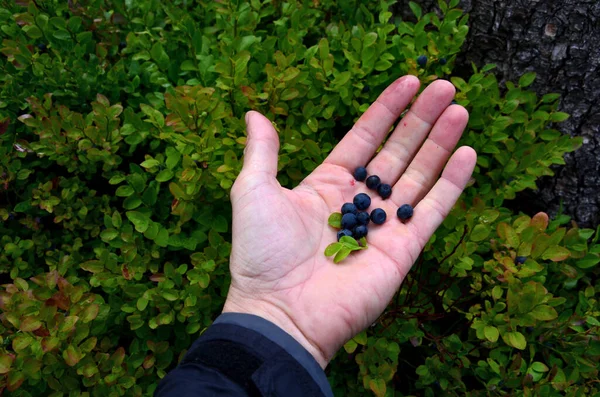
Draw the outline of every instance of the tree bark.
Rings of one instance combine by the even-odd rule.
[[[562,200],[563,213],[570,215],[582,227],[592,227],[600,223],[600,154],[596,154],[600,148],[600,0],[462,0],[459,7],[470,14],[470,31],[462,53],[457,60],[454,71],[459,76],[463,70],[468,77],[471,61],[479,67],[489,63],[497,64],[495,72],[503,85],[507,81],[516,82],[521,75],[530,71],[537,72],[537,79],[530,88],[540,95],[556,91],[562,95],[560,110],[570,114],[571,118],[557,126],[560,130],[573,136],[583,136],[584,144],[578,151],[565,155],[566,165],[554,168],[556,176],[542,178],[538,183],[538,191],[527,191],[520,194],[509,206],[529,214],[544,211],[554,216],[558,211]],[[427,11],[438,9],[436,0],[417,1]],[[407,0],[398,5],[398,12],[404,17],[411,18]]]

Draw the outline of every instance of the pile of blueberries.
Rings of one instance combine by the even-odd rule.
[[[353,202],[343,204],[341,208],[341,229],[337,234],[338,241],[344,236],[352,237],[357,240],[367,236],[369,222],[379,225],[383,224],[386,220],[387,216],[386,212],[380,208],[373,209],[370,214],[366,211],[371,205],[371,197],[365,193],[359,193],[353,198]],[[386,199],[392,195],[392,188],[389,184],[381,183],[380,177],[373,175],[367,177],[367,171],[365,167],[357,167],[353,175],[357,181],[365,181],[367,187],[372,190],[376,191],[382,199]],[[397,211],[397,215],[400,220],[404,222],[411,218],[413,214],[413,207],[409,204],[403,204]]]

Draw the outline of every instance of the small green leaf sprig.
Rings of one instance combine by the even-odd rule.
[[[358,241],[352,237],[348,236],[342,236],[340,240],[327,246],[325,250],[325,257],[334,256],[334,263],[339,263],[347,257],[351,252],[356,251],[364,250],[368,248],[367,241],[365,237],[362,238]],[[331,214],[328,220],[329,225],[337,229],[341,229],[341,222],[342,214],[338,212]]]

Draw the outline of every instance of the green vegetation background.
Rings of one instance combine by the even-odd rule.
[[[525,88],[536,78],[532,72],[500,90],[491,65],[473,69],[468,80],[453,76],[454,61],[468,32],[468,18],[458,7],[459,0],[440,1],[437,13],[423,14],[417,4],[410,2],[415,18],[402,21],[389,10],[394,1],[246,1],[136,0],[114,1],[2,0],[0,8],[0,283],[0,389],[13,396],[151,396],[159,379],[175,366],[190,345],[220,312],[228,287],[228,258],[231,248],[229,190],[240,168],[245,139],[243,114],[251,108],[262,112],[276,123],[281,142],[279,181],[291,188],[318,165],[358,117],[388,84],[403,74],[417,75],[425,85],[438,78],[450,79],[457,88],[456,100],[470,111],[470,123],[460,143],[473,146],[480,155],[475,174],[463,197],[426,247],[401,289],[379,320],[344,346],[326,371],[337,396],[468,395],[581,396],[598,394],[599,325],[598,232],[579,228],[565,215],[517,214],[502,206],[523,189],[535,189],[536,178],[552,174],[553,165],[563,164],[563,154],[576,149],[582,142],[560,133],[554,125],[569,116],[557,110],[559,94],[547,94],[540,98]],[[429,56],[425,69],[415,64],[419,55]],[[524,264],[515,264],[515,256],[527,256]]]

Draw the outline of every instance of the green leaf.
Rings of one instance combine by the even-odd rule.
[[[126,185],[118,187],[115,193],[117,197],[126,197],[130,196],[134,193],[134,189],[131,186],[127,185]]]
[[[42,32],[37,26],[33,25],[27,25],[23,27],[23,30],[30,38],[34,39],[38,39],[42,37]]]
[[[174,174],[172,170],[168,169],[164,169],[158,173],[155,179],[159,182],[164,182],[168,181],[173,178]]]
[[[119,228],[121,227],[122,223],[122,219],[121,214],[117,211],[115,210],[112,215],[111,220],[114,227],[118,229]]]
[[[342,214],[337,212],[331,214],[328,219],[328,224],[333,227],[339,229],[341,229],[341,222]]]
[[[7,354],[0,354],[0,374],[5,374],[9,372],[11,368],[14,359],[9,355]]]
[[[148,159],[141,163],[140,165],[145,168],[150,168],[155,167],[160,165],[160,162],[154,159]]]
[[[562,112],[552,112],[550,116],[550,121],[555,122],[561,122],[567,120],[570,116],[569,114]]]
[[[352,251],[348,247],[342,246],[338,252],[336,254],[334,258],[334,263],[338,263],[345,259]]]
[[[422,10],[420,6],[416,3],[412,1],[410,1],[409,4],[409,6],[411,10],[418,20],[419,19],[420,19],[422,15]]]
[[[556,262],[562,261],[570,257],[571,254],[569,250],[563,247],[558,246],[554,246],[545,250],[542,255],[542,259],[546,260],[550,260]]]
[[[366,34],[363,39],[363,48],[366,48],[371,46],[377,41],[378,37],[377,33],[374,32],[370,32]]]
[[[161,112],[155,109],[148,105],[142,103],[140,106],[142,112],[148,116],[151,122],[161,128],[165,125],[164,117]]]
[[[553,307],[546,305],[537,306],[530,312],[531,316],[538,320],[543,321],[547,321],[552,320],[558,317],[558,313]]]
[[[490,233],[490,227],[485,225],[479,224],[474,227],[470,237],[472,241],[481,241],[487,238]]]
[[[145,232],[148,227],[150,223],[150,219],[145,215],[140,212],[136,211],[129,211],[125,213],[127,217],[134,225],[136,230],[141,233]]]
[[[599,263],[600,262],[600,258],[595,254],[590,254],[592,253],[585,255],[585,257],[581,259],[576,261],[576,266],[582,269],[585,269],[593,267]]]
[[[510,346],[516,348],[520,350],[524,350],[527,344],[525,337],[519,332],[507,332],[501,335],[505,343]]]
[[[117,237],[119,234],[120,233],[116,230],[112,228],[104,230],[100,233],[100,235],[101,239],[104,241],[110,241]]]
[[[353,237],[348,236],[345,236],[341,237],[340,242],[343,246],[348,248],[351,250],[359,249],[360,247],[358,243]]]
[[[549,371],[549,369],[544,363],[540,362],[533,362],[531,366],[532,369],[537,372],[545,372]]]
[[[330,256],[334,255],[342,248],[342,244],[338,242],[334,243],[333,243],[327,246],[325,250],[325,256]]]
[[[497,328],[492,326],[485,326],[484,330],[484,334],[487,339],[491,342],[495,342],[498,340],[499,336],[499,332]]]
[[[527,73],[526,73],[520,77],[518,85],[522,88],[523,88],[527,87],[533,83],[536,77],[536,73],[534,72],[529,72]]]

